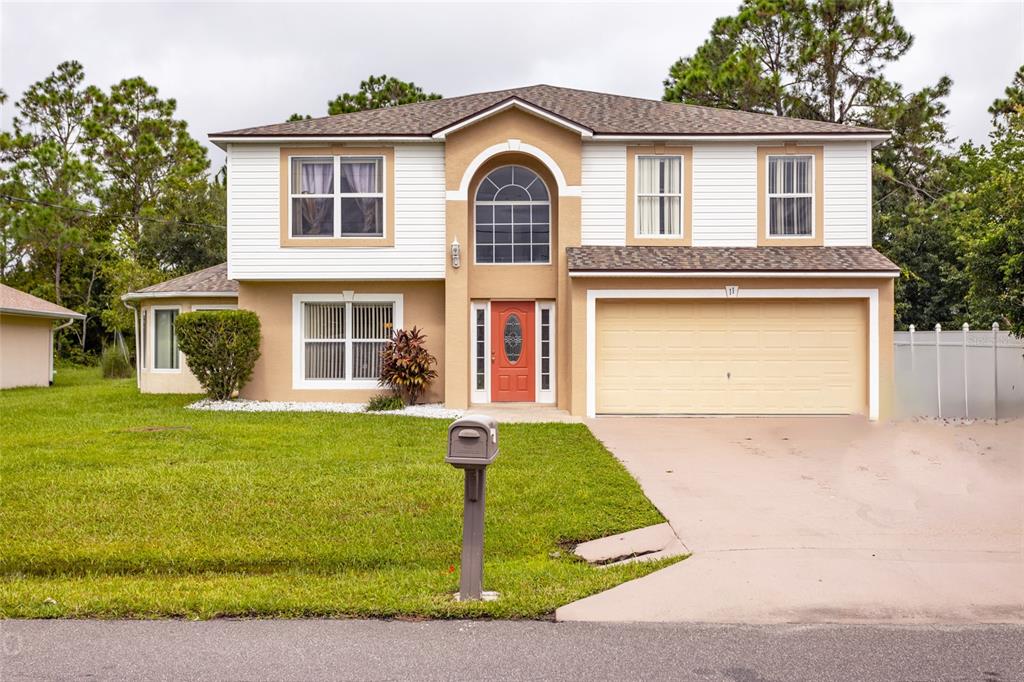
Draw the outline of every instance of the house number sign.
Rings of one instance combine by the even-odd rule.
[[[725,294],[727,298],[732,298],[738,296],[738,285],[729,285],[725,287]]]

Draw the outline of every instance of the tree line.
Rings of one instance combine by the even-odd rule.
[[[892,137],[875,150],[873,172],[873,236],[875,246],[902,268],[896,284],[896,325],[969,324],[986,327],[994,321],[1024,335],[1024,65],[1018,70],[1003,96],[988,105],[992,128],[987,143],[957,142],[948,134],[946,100],[954,84],[946,75],[915,92],[886,77],[887,67],[907,54],[914,40],[886,0],[743,0],[735,14],[716,19],[707,38],[693,53],[671,64],[664,82],[663,100],[891,129]],[[212,174],[206,151],[176,115],[176,103],[140,77],[125,79],[105,90],[85,84],[84,68],[68,61],[25,91],[16,103],[11,129],[0,132],[0,265],[4,282],[88,315],[85,321],[66,330],[59,346],[65,359],[86,360],[117,335],[131,332],[131,315],[120,303],[121,293],[224,261],[225,255],[226,170]],[[326,104],[328,116],[440,98],[410,82],[383,75],[363,80],[356,92],[340,94]],[[310,118],[294,113],[289,121]]]

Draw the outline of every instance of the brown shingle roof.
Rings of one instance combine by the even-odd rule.
[[[123,298],[127,300],[179,294],[186,297],[190,294],[208,295],[213,294],[222,294],[226,296],[237,296],[238,290],[238,282],[227,278],[227,264],[223,263],[205,269],[169,280],[135,291],[125,294]]]
[[[787,272],[842,271],[851,272],[898,272],[900,268],[872,247],[817,247],[795,246],[732,247],[639,246],[580,246],[567,249],[569,271],[649,272],[742,271]]]
[[[841,124],[659,101],[545,85],[525,87],[481,93],[299,121],[253,127],[214,133],[212,137],[227,136],[428,136],[485,110],[513,99],[529,103],[599,134],[640,135],[694,135],[879,134],[887,131]]]
[[[19,314],[40,317],[47,317],[61,319],[84,319],[84,315],[43,299],[13,288],[4,284],[0,284],[0,312],[12,314]]]

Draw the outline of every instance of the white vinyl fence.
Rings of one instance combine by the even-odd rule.
[[[942,330],[938,324],[933,331],[916,331],[913,325],[906,331],[894,332],[895,408],[897,417],[925,416],[966,418],[1007,419],[1024,416],[1024,340],[1015,338],[994,324],[990,330],[970,330],[965,323],[962,329]]]

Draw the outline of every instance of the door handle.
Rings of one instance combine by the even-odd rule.
[[[496,353],[492,351],[491,358],[491,360],[492,364],[496,362]]]

